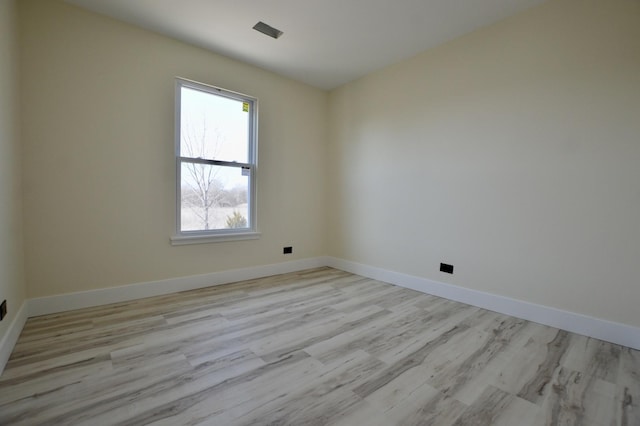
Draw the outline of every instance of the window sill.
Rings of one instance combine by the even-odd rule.
[[[260,232],[244,232],[240,233],[231,233],[216,235],[180,235],[171,237],[171,245],[175,246],[197,244],[217,243],[231,241],[254,240],[260,238],[261,234]]]

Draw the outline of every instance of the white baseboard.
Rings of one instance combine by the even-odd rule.
[[[175,278],[31,299],[24,302],[0,343],[0,374],[4,367],[28,317],[36,316],[132,300],[281,274],[325,266],[331,267],[374,279],[512,316],[640,350],[640,328],[561,310],[427,279],[332,257],[317,257],[280,263],[216,272],[207,274]]]
[[[327,257],[327,266],[370,278],[386,282],[425,293],[461,302],[489,310],[561,329],[602,340],[640,350],[640,328],[540,305],[444,283],[341,259],[332,257]]]
[[[13,320],[9,326],[4,336],[0,341],[0,375],[1,375],[7,363],[15,345],[26,322],[27,318],[27,308],[28,302],[24,301]]]
[[[121,302],[207,287],[240,281],[264,277],[326,266],[327,262],[326,257],[316,257],[279,263],[217,272],[200,275],[188,276],[100,289],[29,299],[28,304],[28,316],[31,317],[108,304]]]

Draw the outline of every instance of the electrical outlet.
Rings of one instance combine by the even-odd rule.
[[[0,322],[7,314],[7,302],[5,299],[0,305]]]
[[[440,271],[446,273],[453,274],[453,272],[454,266],[449,264],[441,263],[440,264]]]
[[[288,247],[283,247],[283,254],[291,254],[293,251],[293,247],[291,246],[286,246]]]

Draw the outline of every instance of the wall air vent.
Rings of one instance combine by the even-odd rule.
[[[253,26],[253,29],[262,33],[275,39],[279,38],[283,33],[283,32],[260,21],[261,22],[259,22]]]

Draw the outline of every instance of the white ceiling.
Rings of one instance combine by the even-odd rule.
[[[493,23],[540,3],[546,0],[264,0],[65,0],[69,3],[128,22],[257,66],[322,89],[331,89],[376,70],[414,55],[479,28]],[[273,39],[251,29],[260,20],[285,32],[279,39]]]

